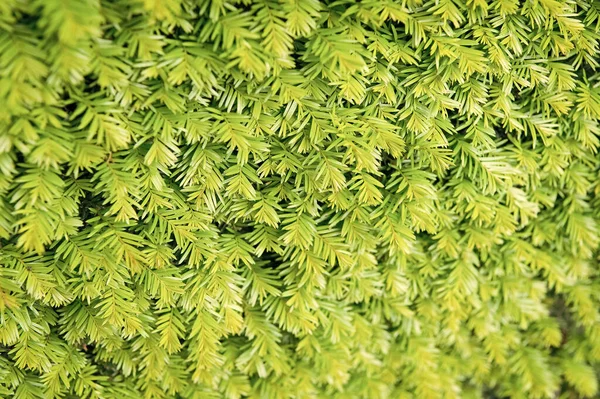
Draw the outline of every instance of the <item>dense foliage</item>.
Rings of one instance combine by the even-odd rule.
[[[600,1],[585,0],[1,0],[0,11],[0,396],[15,398],[500,398],[573,398],[597,395],[600,354],[600,270],[599,266],[600,178],[600,77],[599,73]]]

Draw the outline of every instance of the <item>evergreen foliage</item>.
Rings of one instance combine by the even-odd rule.
[[[23,399],[238,398],[597,398],[600,354],[600,156],[599,0],[4,0],[0,2],[0,397]]]

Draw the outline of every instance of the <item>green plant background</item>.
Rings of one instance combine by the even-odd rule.
[[[599,64],[600,2],[593,0],[360,0],[1,0],[0,5],[0,396],[10,398],[524,398],[576,398],[597,396],[600,353],[600,278],[599,273],[600,169],[600,85]]]

